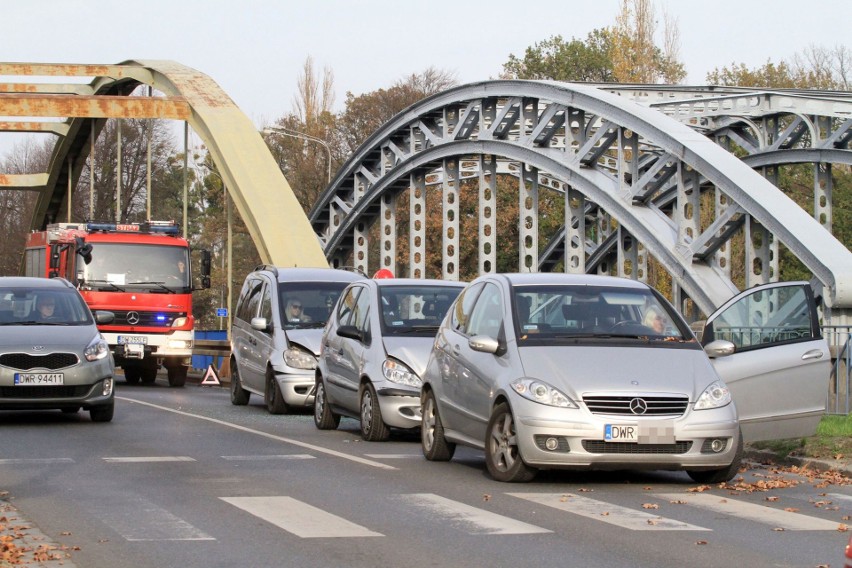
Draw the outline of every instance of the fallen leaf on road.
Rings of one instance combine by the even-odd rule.
[[[659,505],[658,504],[650,503],[645,503],[641,506],[645,509],[659,509]]]

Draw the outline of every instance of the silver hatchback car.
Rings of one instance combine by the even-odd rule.
[[[421,377],[439,325],[451,303],[465,286],[461,283],[437,280],[394,278],[366,280],[350,284],[341,297],[325,331],[317,369],[314,408],[315,425],[320,429],[333,429],[338,426],[341,414],[360,419],[362,437],[369,441],[384,441],[390,436],[390,428],[412,429],[420,426],[420,395]]]
[[[812,434],[823,411],[828,378],[828,348],[819,331],[813,297],[807,283],[775,284],[764,290],[750,290],[708,318],[704,350],[684,320],[659,293],[642,283],[613,277],[557,274],[504,274],[479,277],[459,296],[440,328],[423,378],[421,439],[424,454],[428,460],[450,460],[457,443],[485,450],[487,470],[497,481],[530,481],[538,469],[567,468],[684,470],[699,483],[730,480],[738,471],[743,449],[743,430],[764,438],[771,430],[783,435]],[[707,355],[720,361],[731,384],[721,379]]]
[[[66,413],[77,413],[81,408],[88,411],[93,422],[110,422],[114,414],[114,363],[107,343],[96,327],[96,323],[109,324],[115,316],[112,312],[97,312],[95,318],[79,293],[67,280],[57,278],[0,277],[0,410],[59,409]]]

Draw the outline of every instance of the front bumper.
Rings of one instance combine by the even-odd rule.
[[[512,403],[521,458],[528,464],[539,468],[616,469],[654,469],[687,470],[716,469],[729,466],[737,455],[739,440],[739,426],[734,404],[711,410],[692,411],[691,407],[680,417],[651,417],[627,415],[594,415],[586,409],[559,409],[516,398]],[[643,443],[606,441],[604,434],[606,424],[621,425],[635,425],[644,436]],[[711,444],[715,440],[724,441],[724,448],[720,451],[714,451]],[[547,449],[548,439],[556,439],[554,449]]]
[[[90,384],[53,386],[0,386],[0,410],[22,410],[61,409],[66,408],[73,409],[82,408],[87,411],[93,407],[108,405],[113,402],[115,393],[114,384],[106,385],[104,381],[113,381],[113,377],[109,376]],[[109,394],[104,394],[105,389]]]
[[[285,373],[275,372],[275,377],[284,400],[288,406],[299,407],[309,407],[313,405],[314,399],[315,375],[313,370],[309,370],[304,373]]]
[[[147,343],[143,345],[144,357],[152,356],[159,358],[191,358],[194,333],[190,330],[179,330],[162,334],[122,332],[118,333],[112,332],[104,332],[103,335],[115,356],[121,359],[125,358],[125,348],[123,344],[119,344],[118,336],[142,336],[146,338]],[[126,357],[130,359],[135,357]]]
[[[383,422],[388,426],[398,428],[407,429],[420,428],[422,420],[420,397],[419,391],[409,391],[395,387],[388,388],[378,388],[377,392]]]

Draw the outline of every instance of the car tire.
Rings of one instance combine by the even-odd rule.
[[[457,444],[447,442],[434,395],[432,391],[428,391],[424,394],[422,406],[421,445],[424,457],[430,461],[449,461],[453,457]]]
[[[124,367],[123,371],[126,383],[131,385],[135,385],[139,383],[141,375],[141,370],[137,367]]]
[[[526,482],[532,480],[538,471],[524,463],[519,449],[514,419],[507,403],[503,402],[496,406],[488,423],[485,445],[485,455],[488,472],[495,480],[503,482]]]
[[[284,400],[278,384],[272,371],[268,368],[266,375],[265,401],[267,406],[267,409],[270,414],[277,415],[284,414],[288,411],[288,407]]]
[[[188,367],[181,365],[179,366],[167,368],[168,380],[170,387],[181,387],[185,386],[188,373]]]
[[[384,441],[388,439],[390,435],[390,431],[383,421],[376,391],[371,383],[367,382],[361,390],[360,403],[360,414],[361,434],[363,439],[367,441]]]
[[[231,367],[230,398],[232,405],[242,406],[247,404],[249,401],[250,393],[243,388],[239,376],[238,370],[235,362],[232,362]]]
[[[739,471],[744,450],[742,433],[740,429],[738,440],[738,449],[732,462],[728,467],[711,470],[687,471],[687,473],[693,481],[703,484],[708,484],[723,483],[729,481],[735,477]]]
[[[334,413],[331,409],[326,396],[324,385],[321,378],[319,376],[316,381],[314,404],[314,421],[317,428],[321,430],[332,430],[338,428],[340,421],[340,416]]]
[[[107,405],[103,405],[90,408],[90,417],[93,422],[108,422],[112,421],[114,414],[114,401]]]

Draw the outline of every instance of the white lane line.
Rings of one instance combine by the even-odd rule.
[[[159,462],[195,462],[195,459],[187,456],[131,456],[129,457],[102,457],[103,461],[110,463],[136,463]]]
[[[304,454],[290,454],[286,455],[253,455],[231,456],[221,456],[222,459],[229,461],[264,461],[287,460],[300,460],[315,459],[315,456]]]
[[[509,495],[550,507],[607,523],[631,530],[667,531],[678,530],[705,531],[709,529],[637,510],[608,503],[568,493],[507,493]]]
[[[0,465],[12,465],[43,464],[66,463],[74,463],[74,460],[70,458],[9,458],[7,459],[0,459]]]
[[[121,396],[117,396],[114,398],[126,401],[193,418],[203,420],[223,426],[305,448],[321,453],[349,460],[357,463],[387,470],[396,470],[397,468],[388,465],[349,454],[310,444],[297,440],[271,434],[239,425],[200,415],[174,409],[138,400]]]
[[[166,510],[141,497],[128,497],[85,505],[93,510],[104,523],[118,533],[128,541],[211,541],[216,539]]]
[[[852,496],[838,493],[830,493],[826,495],[833,500],[836,500],[848,502],[852,502]]]
[[[377,459],[404,459],[423,458],[423,453],[411,454],[389,454],[363,454],[367,457]]]
[[[686,495],[682,493],[670,494],[663,493],[653,495],[658,498],[681,502],[685,504],[709,510],[787,530],[824,530],[837,531],[840,523],[809,516],[797,513],[709,494],[690,494]]]
[[[552,533],[552,531],[458,502],[433,494],[432,493],[398,495],[401,500],[411,505],[425,509],[453,524],[458,525],[460,530],[472,535],[525,534]]]
[[[222,500],[301,538],[325,538],[378,537],[383,535],[295,499],[284,496],[261,496],[259,497],[221,497]]]

